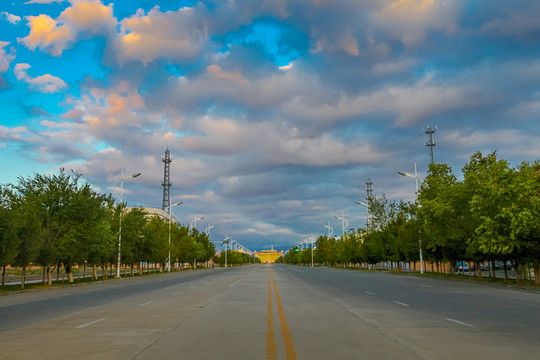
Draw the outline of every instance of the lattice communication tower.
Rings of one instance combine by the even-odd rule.
[[[430,126],[427,126],[426,130],[425,128],[425,132],[429,137],[429,141],[425,143],[426,146],[430,148],[431,163],[434,163],[434,154],[433,149],[436,145],[435,141],[433,141],[433,134],[436,132],[437,128],[436,126],[435,129],[430,128]]]
[[[370,201],[371,201],[373,194],[372,196],[373,191],[372,187],[373,183],[371,179],[369,177],[366,182],[366,191],[367,195],[366,198],[368,206],[367,209],[367,216],[366,223],[367,229],[369,229],[371,221],[370,221],[372,216],[371,207]]]
[[[163,189],[162,209],[165,210],[169,215],[171,210],[170,205],[170,186],[172,185],[170,181],[170,164],[172,161],[168,147],[165,152],[165,157],[161,159],[164,163],[164,179],[162,183]]]

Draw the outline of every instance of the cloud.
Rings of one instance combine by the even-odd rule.
[[[160,12],[159,7],[155,7],[147,14],[142,10],[138,10],[136,14],[121,21],[121,30],[118,53],[120,63],[130,60],[139,61],[146,64],[159,58],[167,58],[172,60],[183,61],[196,58],[204,48],[207,36],[204,24],[199,21],[197,14],[197,8],[183,8],[176,11]]]
[[[56,20],[45,14],[26,17],[30,31],[29,35],[19,40],[32,50],[39,48],[44,50],[54,56],[60,56],[66,48],[67,48],[80,37],[87,33],[92,34],[108,34],[114,31],[116,24],[116,20],[112,14],[112,5],[106,6],[102,4],[100,0],[71,0],[72,6],[64,10]]]
[[[23,4],[45,4],[60,3],[68,1],[69,0],[30,0]]]
[[[75,37],[72,30],[69,26],[58,22],[47,15],[42,14],[37,16],[27,16],[28,25],[31,29],[29,35],[26,37],[19,40],[29,48],[34,51],[37,47],[43,49],[56,56],[60,56],[69,43],[73,41]]]
[[[6,52],[5,47],[9,45],[11,43],[3,41],[0,41],[0,74],[5,73],[16,56],[14,48],[10,48],[9,52]]]
[[[391,1],[386,1],[378,13],[374,13],[375,24],[401,40],[406,46],[417,46],[426,38],[428,31],[444,31],[451,34],[457,28],[456,19],[458,15],[458,2],[451,0],[393,0]]]
[[[17,79],[25,82],[29,84],[31,89],[44,93],[54,93],[59,92],[68,86],[66,82],[59,78],[48,74],[43,75],[35,77],[28,76],[27,70],[31,68],[30,64],[23,63],[19,63],[15,65],[14,73]]]
[[[284,111],[291,115],[324,121],[332,121],[354,117],[363,117],[379,113],[394,117],[394,125],[399,126],[408,126],[422,121],[428,117],[441,112],[473,105],[475,101],[469,96],[474,90],[470,85],[462,86],[452,83],[445,84],[432,81],[430,76],[428,76],[409,86],[389,84],[378,90],[349,96],[342,94],[336,97],[326,95],[326,99],[321,98],[314,101],[314,96],[309,92],[291,99],[284,107]]]
[[[15,25],[19,23],[23,19],[19,16],[8,13],[4,11],[5,12],[1,12],[1,17],[2,19],[7,21],[10,23]]]
[[[481,27],[481,32],[517,36],[524,36],[532,33],[536,33],[540,31],[540,25],[538,21],[538,17],[540,14],[540,7],[536,4],[527,4],[527,9],[512,9],[507,13],[488,22]]]

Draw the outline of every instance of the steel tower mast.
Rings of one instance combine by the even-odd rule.
[[[430,126],[427,126],[426,130],[425,128],[425,132],[429,137],[429,141],[425,143],[426,146],[430,148],[431,163],[434,163],[434,158],[433,147],[437,145],[436,144],[433,140],[433,134],[436,132],[437,128],[436,126],[435,129],[430,128]]]
[[[168,147],[167,147],[164,158],[162,158],[162,162],[164,162],[164,179],[162,183],[163,189],[162,209],[166,211],[169,215],[171,210],[170,205],[170,186],[172,185],[170,181],[170,164],[172,161]]]
[[[372,187],[373,183],[371,179],[369,178],[368,178],[365,184],[366,184],[366,190],[367,196],[366,198],[368,206],[367,207],[367,212],[366,227],[369,232],[370,225],[372,225],[371,222],[372,213],[371,208],[371,204],[370,202],[372,198],[372,194],[373,190]]]

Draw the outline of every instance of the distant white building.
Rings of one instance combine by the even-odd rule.
[[[160,208],[146,207],[138,206],[140,207],[126,207],[126,211],[129,211],[134,208],[138,208],[143,210],[147,215],[147,217],[159,216],[161,218],[167,221],[168,221],[169,217],[169,214],[164,210]],[[178,222],[178,221],[171,213],[171,222],[179,223]]]

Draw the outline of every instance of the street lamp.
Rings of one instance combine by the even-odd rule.
[[[223,242],[223,243],[225,246],[225,268],[227,268],[227,253],[228,249],[227,248],[227,244],[229,243],[230,237],[226,236]]]
[[[216,226],[214,225],[208,225],[206,229],[205,228],[205,232],[208,236],[209,238],[210,236],[210,229],[214,228]]]
[[[368,203],[366,203],[359,201],[354,202],[359,205],[367,206],[366,207],[366,221],[367,229],[369,232],[370,223],[371,219],[370,218],[370,207]]]
[[[198,218],[195,216],[193,221],[190,223],[190,227],[192,230],[195,226],[196,229],[196,225],[197,221],[202,220],[206,217],[203,216]]]
[[[418,177],[417,170],[416,161],[414,165],[415,171],[414,175],[402,171],[398,171],[398,175],[399,174],[403,176],[407,176],[410,177],[415,178],[416,184],[416,196],[418,196],[418,189],[419,191],[418,183],[419,179],[420,181],[422,180]],[[420,227],[419,229],[419,233],[418,237],[419,243],[419,250],[420,264],[421,274],[424,274],[423,265],[422,246],[420,232]]]
[[[345,232],[345,228],[348,227],[349,222],[345,219],[343,210],[342,213],[342,217],[336,216],[333,217],[340,220],[342,220],[342,234],[344,238]],[[346,224],[348,225],[345,225]]]
[[[124,177],[124,172],[122,167],[122,174],[120,180],[119,180],[121,184],[120,199],[120,203],[121,209],[119,216],[119,225],[118,246],[117,269],[117,271],[116,278],[120,278],[121,255],[121,234],[122,218],[123,208],[122,210],[123,204],[123,181],[131,178],[135,178],[141,175],[141,173],[132,174],[132,175]]]
[[[324,227],[328,229],[328,237],[332,237],[333,233],[333,229],[330,225],[330,222],[328,222],[328,225],[321,225]]]
[[[168,229],[168,242],[169,246],[168,257],[168,272],[172,271],[171,270],[171,208],[175,206],[177,206],[183,204],[183,202],[180,202],[176,203],[167,207],[168,211]]]

